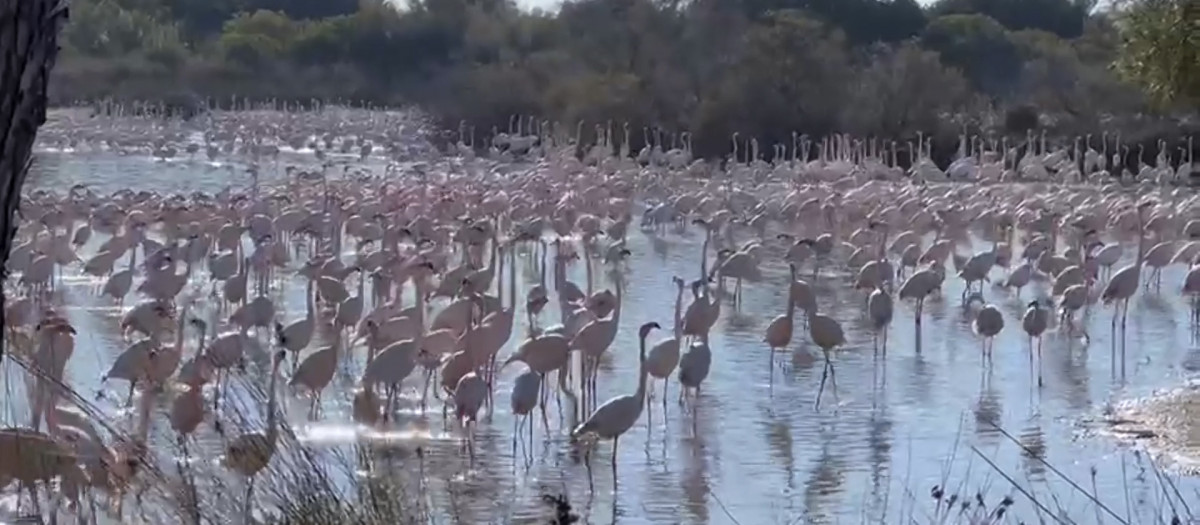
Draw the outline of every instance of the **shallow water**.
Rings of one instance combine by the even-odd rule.
[[[1200,366],[1200,349],[1189,332],[1186,303],[1176,293],[1184,271],[1177,267],[1165,271],[1162,292],[1140,292],[1130,304],[1124,373],[1112,366],[1111,310],[1092,304],[1082,317],[1092,338],[1087,346],[1051,329],[1044,340],[1044,388],[1030,372],[1029,347],[1019,319],[1031,297],[1046,295],[1049,283],[1036,283],[1021,295],[989,286],[985,295],[1004,312],[1006,325],[996,342],[990,373],[981,366],[980,342],[960,304],[961,281],[948,277],[941,296],[927,301],[918,347],[911,304],[898,302],[885,353],[876,356],[864,314],[865,296],[852,291],[845,271],[826,269],[815,282],[821,311],[840,321],[849,343],[835,355],[838,405],[827,388],[819,411],[814,409],[822,359],[799,322],[789,351],[776,354],[773,377],[762,333],[770,319],[784,311],[787,271],[780,247],[771,246],[763,262],[764,283],[747,283],[740,313],[727,301],[711,338],[713,365],[693,415],[675,403],[678,384],[672,380],[664,418],[660,392],[638,424],[621,439],[618,453],[619,485],[610,474],[611,443],[601,443],[592,454],[595,490],[589,490],[587,472],[568,443],[552,399],[549,438],[537,416],[532,460],[513,454],[508,396],[520,366],[508,367],[499,379],[494,416],[479,423],[473,464],[462,450],[458,425],[444,426],[437,400],[425,415],[415,406],[420,373],[406,382],[406,411],[388,436],[422,452],[402,459],[400,468],[424,472],[428,510],[442,521],[469,523],[529,522],[545,514],[540,494],[566,492],[576,511],[594,523],[800,523],[932,521],[937,511],[931,487],[974,501],[977,492],[991,508],[1007,495],[1016,501],[1011,512],[1027,522],[1038,518],[1037,505],[1010,484],[1016,482],[1047,508],[1089,523],[1097,518],[1096,505],[1060,477],[1059,471],[1123,518],[1151,523],[1158,487],[1152,478],[1134,476],[1136,460],[1117,442],[1095,431],[1095,422],[1112,404],[1181,383]],[[631,227],[623,320],[599,374],[599,400],[636,389],[637,326],[652,319],[664,327],[649,343],[670,334],[675,291],[670,276],[696,277],[703,234],[699,229],[653,236]],[[179,193],[250,184],[242,171],[189,161],[159,162],[141,155],[39,152],[30,186],[63,189],[84,181],[103,194],[125,186]],[[80,335],[67,372],[74,387],[85,395],[101,388],[99,377],[124,348],[116,324],[120,311],[94,293],[101,286],[68,268],[57,296]],[[337,448],[365,436],[349,420],[350,390],[362,371],[361,347],[325,391],[323,420],[311,423],[306,416],[307,401],[287,391],[286,415],[299,436],[313,447]],[[287,290],[274,298],[284,323],[304,315],[303,284],[289,275]],[[536,278],[525,254],[518,254],[518,299]],[[221,440],[205,424],[198,447],[220,454]],[[523,301],[519,300],[513,339],[501,354],[507,355],[524,332]],[[1195,494],[1200,481],[1186,476],[1174,482],[1182,494]],[[605,269],[597,272],[597,289],[613,287]],[[109,385],[110,399],[124,398],[125,384]],[[583,287],[583,268],[576,264],[570,278]],[[548,306],[542,326],[558,322]],[[156,433],[170,433],[165,422],[155,421]],[[100,240],[93,240],[82,256],[91,255]],[[119,400],[101,404],[116,411]]]

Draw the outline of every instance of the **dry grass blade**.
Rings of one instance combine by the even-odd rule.
[[[1040,454],[1029,448],[995,422],[989,419],[984,419],[984,421],[1008,440],[1017,446],[1029,457],[1040,463],[1060,478],[1085,497],[1098,508],[1106,513],[1120,523],[1128,525],[1128,522],[1117,514],[1103,503],[1097,499],[1096,495],[1085,490],[1073,480],[1042,458]]]
[[[1062,525],[1068,525],[1065,521],[1039,501],[1036,497],[1018,483],[1001,469],[989,458],[985,455],[976,447],[972,445],[971,450],[999,475],[1007,481],[1012,487],[1023,495],[1041,511],[1054,520]]]

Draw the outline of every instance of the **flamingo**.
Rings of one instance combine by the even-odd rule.
[[[770,347],[770,360],[773,379],[773,359],[776,349],[785,349],[790,343],[793,335],[794,317],[797,301],[796,268],[794,264],[789,264],[790,273],[788,299],[785,313],[773,319],[766,330],[763,340]]]
[[[1035,300],[1030,302],[1022,318],[1022,328],[1026,332],[1030,339],[1030,355],[1032,360],[1034,351],[1033,344],[1035,337],[1037,341],[1036,347],[1038,366],[1038,387],[1043,386],[1042,373],[1042,336],[1048,325],[1048,314],[1046,310],[1042,308],[1039,302]]]
[[[678,365],[680,358],[680,342],[682,338],[682,327],[681,310],[684,281],[675,275],[672,280],[677,287],[677,294],[674,313],[673,336],[655,344],[648,353],[647,362],[648,372],[652,378],[662,379],[663,383],[662,403],[665,416],[667,403],[667,388],[670,376]],[[653,397],[653,389],[650,388],[648,395]]]
[[[660,328],[656,322],[647,322],[639,328],[640,365],[638,386],[634,394],[618,396],[607,401],[598,407],[590,416],[571,431],[572,440],[576,440],[589,435],[602,439],[613,439],[612,469],[614,482],[617,478],[617,449],[621,435],[628,431],[639,419],[645,403],[648,374],[646,363],[646,339],[651,330]],[[589,486],[594,488],[589,459],[587,466],[589,477]]]
[[[279,368],[286,356],[286,351],[280,351],[275,354],[272,362],[270,379],[268,385],[267,419],[265,432],[242,434],[228,444],[223,462],[225,467],[246,478],[247,487],[245,495],[244,515],[249,519],[255,476],[267,466],[276,450],[279,430],[276,421],[276,401],[277,395],[276,382],[279,372]]]

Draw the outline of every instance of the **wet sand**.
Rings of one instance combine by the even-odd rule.
[[[1138,444],[1164,466],[1181,474],[1192,476],[1200,475],[1200,381],[1194,381],[1184,386],[1163,392],[1156,395],[1119,404],[1105,422],[1111,434],[1123,441]]]

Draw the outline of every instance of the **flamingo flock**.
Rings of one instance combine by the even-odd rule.
[[[1111,310],[1113,335],[1123,337],[1131,299],[1138,293],[1162,293],[1162,269],[1173,264],[1190,267],[1178,291],[1192,300],[1192,324],[1200,324],[1200,198],[1176,184],[1190,179],[1191,158],[1172,166],[1165,143],[1159,164],[1132,174],[1089,146],[1051,147],[1031,136],[1024,151],[964,135],[962,156],[943,171],[931,161],[925,141],[911,147],[918,159],[908,171],[898,167],[895,146],[838,134],[816,142],[799,135],[770,162],[760,158],[757,142],[734,139],[731,160],[722,167],[694,157],[686,133],[673,149],[656,142],[635,153],[601,125],[588,148],[558,126],[519,117],[481,150],[462,128],[459,141],[441,154],[402,137],[398,118],[382,112],[354,121],[332,110],[295,113],[242,112],[210,116],[199,133],[156,130],[153,137],[131,128],[51,127],[42,141],[60,149],[91,149],[152,158],[160,164],[207,163],[235,178],[243,165],[251,181],[214,192],[97,191],[89,185],[28,191],[21,205],[21,224],[8,266],[4,317],[9,356],[26,370],[28,420],[0,430],[0,488],[15,486],[40,513],[44,503],[66,501],[78,512],[101,496],[118,510],[152,460],[147,428],[161,416],[185,445],[207,420],[224,435],[230,379],[252,373],[267,378],[264,428],[226,437],[221,466],[245,481],[245,514],[252,513],[254,479],[270,466],[280,438],[279,396],[306,396],[312,421],[338,416],[324,412],[330,398],[350,399],[357,424],[386,428],[409,400],[460,428],[465,454],[474,458],[476,429],[491,422],[497,387],[508,384],[514,448],[533,443],[537,418],[551,434],[549,407],[567,405],[560,432],[590,458],[595,440],[608,440],[614,481],[621,437],[648,416],[668,417],[671,387],[686,418],[711,372],[727,358],[711,335],[725,310],[743,314],[746,289],[769,286],[768,270],[787,267],[786,308],[765,325],[761,354],[774,370],[776,354],[814,350],[825,364],[813,410],[820,410],[827,381],[837,409],[836,362],[855,337],[828,313],[815,283],[840,282],[860,298],[876,359],[921,349],[887,348],[896,308],[912,309],[919,342],[923,306],[952,278],[965,283],[961,302],[978,337],[981,369],[1012,352],[991,348],[997,335],[1018,325],[1028,337],[1030,372],[1042,385],[1041,340],[1053,330],[1088,346],[1091,338],[1076,317],[1096,302]],[[87,397],[74,392],[67,369],[79,334],[57,292],[70,274],[91,278],[97,300],[119,309],[118,332],[127,346],[109,365],[101,393],[136,413],[130,431],[101,430]],[[662,240],[694,232],[704,236],[693,275],[654,274],[675,292],[660,318],[634,318],[626,306],[628,278],[631,234]],[[638,335],[636,389],[602,402],[604,361],[624,332]],[[1018,323],[990,301],[1033,293]],[[303,289],[303,311],[289,311],[278,297],[283,289]],[[309,165],[283,165],[281,151],[312,156]],[[358,376],[352,389],[342,389],[333,379],[348,369]],[[568,276],[580,264],[586,277],[581,286]],[[1138,248],[1131,259],[1123,248],[1131,238]],[[533,271],[518,282],[522,264]]]

